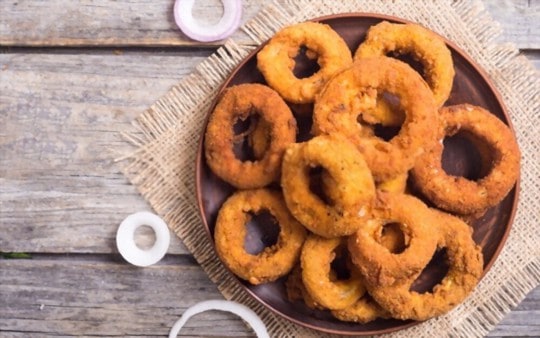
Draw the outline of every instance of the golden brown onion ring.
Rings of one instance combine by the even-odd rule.
[[[272,281],[289,273],[298,260],[306,234],[304,227],[296,221],[287,209],[280,193],[265,189],[243,190],[238,191],[228,198],[219,211],[214,233],[216,251],[226,266],[234,273],[241,278],[248,281],[252,284],[259,284]],[[269,212],[276,220],[280,228],[279,238],[276,244],[266,248],[261,252],[255,255],[245,252],[244,243],[247,232],[246,225],[250,219],[252,214],[257,214],[264,211]]]
[[[352,305],[344,309],[338,310],[332,310],[331,313],[334,317],[342,321],[361,323],[364,324],[370,322],[379,318],[390,318],[390,314],[366,294],[365,296],[361,298],[356,302]]]
[[[430,87],[433,93],[437,107],[441,107],[448,98],[452,89],[454,76],[455,74],[451,52],[441,37],[421,26],[417,24],[396,24],[383,21],[369,29],[365,40],[357,49],[354,56],[355,61],[365,58],[370,58],[382,56],[386,56],[390,53],[394,53],[400,55],[409,54],[417,61],[421,62],[423,66],[423,76]]]
[[[406,174],[401,174],[389,180],[377,183],[376,186],[376,190],[392,193],[405,193],[407,187],[408,173],[404,173]],[[335,201],[338,197],[337,185],[335,181],[329,174],[327,171],[323,171],[320,176],[320,183],[322,186],[322,193],[331,201]]]
[[[408,172],[399,175],[391,179],[381,182],[376,186],[378,191],[379,190],[384,192],[395,193],[405,193],[407,188]]]
[[[265,186],[279,178],[282,156],[287,145],[294,142],[296,138],[296,122],[289,108],[276,92],[270,88],[259,84],[242,84],[226,89],[211,115],[207,126],[204,143],[206,160],[211,170],[223,180],[240,189],[260,188]],[[260,115],[259,123],[261,119],[270,129],[270,141],[264,154],[258,161],[242,161],[236,157],[233,148],[233,144],[235,137],[233,127],[238,120],[246,120],[252,114]]]
[[[373,209],[373,218],[368,220],[355,234],[349,237],[348,246],[353,262],[360,270],[366,282],[371,285],[386,286],[402,282],[411,278],[421,271],[430,260],[436,248],[437,240],[437,228],[428,207],[421,201],[411,195],[399,194],[394,194],[379,192],[377,196],[377,201]],[[384,226],[392,223],[399,224],[407,242],[405,249],[397,254],[379,242]]]
[[[472,238],[472,229],[465,223],[455,216],[434,209],[430,209],[438,221],[439,233],[438,248],[446,248],[446,256],[449,267],[448,272],[441,282],[434,287],[432,292],[420,293],[410,290],[414,278],[391,286],[372,285],[367,288],[375,300],[383,307],[390,312],[393,317],[400,319],[424,320],[444,314],[460,303],[467,297],[477,284],[483,272],[483,260],[480,246],[476,245]]]
[[[314,114],[313,129],[314,134],[342,133],[356,144],[363,155],[377,182],[388,180],[405,173],[414,166],[417,157],[432,147],[436,142],[436,127],[439,123],[433,95],[427,85],[415,71],[405,63],[390,58],[383,57],[371,59],[360,59],[351,67],[335,75],[324,87],[314,106]],[[400,104],[407,116],[398,134],[388,142],[376,136],[366,137],[362,127],[357,121],[358,116],[363,110],[374,106],[377,91],[386,91],[400,98]]]
[[[314,22],[305,22],[286,27],[276,33],[257,55],[257,65],[268,84],[278,92],[287,101],[294,103],[306,103],[313,102],[316,95],[325,83],[334,73],[343,68],[349,66],[352,62],[351,52],[343,39],[328,25]],[[301,47],[307,47],[306,55],[316,58],[320,69],[309,77],[303,78],[297,78],[293,72],[295,65],[294,57],[299,53]]]
[[[302,278],[303,284],[311,297],[315,302],[325,308],[334,310],[347,308],[352,305],[363,296],[365,290],[358,271],[351,263],[348,267],[350,274],[349,278],[342,280],[337,279],[333,274],[332,268],[331,264],[339,253],[340,246],[346,243],[340,238],[336,238],[328,239],[314,235],[310,235],[306,240],[303,247],[301,256]],[[349,257],[341,257],[346,259]]]
[[[259,120],[251,132],[248,136],[248,143],[252,150],[253,154],[256,159],[260,159],[264,157],[270,143],[271,143],[270,130],[270,124],[263,120]]]
[[[478,213],[499,203],[513,187],[519,175],[520,153],[517,143],[509,127],[488,111],[480,107],[466,104],[440,108],[440,113],[443,123],[438,136],[441,141],[433,148],[419,158],[415,167],[411,172],[416,185],[425,196],[440,208],[459,214],[469,214]],[[454,135],[459,132],[464,133],[479,143],[484,145],[484,152],[489,152],[491,161],[487,175],[475,181],[463,177],[453,176],[446,173],[442,167],[441,160],[444,147],[442,141],[446,137]]]
[[[291,144],[287,149],[283,159],[281,183],[287,206],[296,219],[314,233],[327,238],[343,236],[348,235],[356,231],[361,224],[361,219],[368,216],[375,193],[375,188],[372,176],[362,156],[353,144],[338,135],[322,135],[303,143]],[[332,205],[328,205],[310,189],[310,169],[321,166],[336,181],[335,198]]]
[[[377,231],[374,236],[375,240],[390,251],[392,253],[396,254],[400,253],[404,251],[406,247],[406,243],[410,240],[406,235],[400,228],[400,224],[396,223],[385,224],[381,232]]]
[[[307,291],[303,283],[302,278],[302,272],[301,265],[297,264],[293,269],[289,275],[285,283],[286,290],[287,294],[287,298],[292,302],[297,301],[303,301],[308,308],[312,309],[325,310],[322,306],[316,303]]]

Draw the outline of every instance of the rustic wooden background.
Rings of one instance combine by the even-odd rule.
[[[57,336],[166,336],[173,323],[186,308],[198,301],[221,297],[218,291],[179,240],[174,236],[168,255],[157,265],[143,269],[131,266],[122,260],[115,248],[115,233],[119,224],[129,213],[151,209],[120,172],[114,159],[130,149],[119,133],[131,129],[130,122],[220,45],[191,42],[177,30],[172,17],[173,0],[135,1],[80,0],[76,1],[0,0],[0,256],[0,337]],[[485,1],[486,7],[505,30],[501,40],[514,43],[539,69],[540,65],[540,0]],[[490,336],[540,336],[540,287],[536,289],[491,332]],[[251,336],[239,319],[226,313],[212,312],[196,316],[181,333],[188,337],[222,335],[234,337]],[[196,2],[195,17],[212,22],[221,14],[220,1]],[[263,5],[263,0],[245,0],[243,21],[250,19]],[[144,245],[152,242],[151,236],[143,231],[137,238]],[[249,41],[241,31],[232,36],[241,43]],[[11,252],[27,254],[23,255],[5,254]]]

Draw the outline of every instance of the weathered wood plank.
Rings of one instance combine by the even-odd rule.
[[[0,0],[2,11],[0,18],[0,45],[37,46],[186,46],[194,45],[214,46],[220,43],[203,44],[190,40],[184,36],[175,25],[172,13],[173,0],[159,0],[150,2],[125,0],[118,1],[102,0],[69,1],[9,0]],[[484,0],[487,9],[505,30],[502,40],[514,42],[518,48],[529,49],[540,47],[540,2],[524,0],[500,0],[494,1]],[[210,23],[215,22],[223,12],[221,4],[219,0],[195,1],[194,16]],[[261,0],[243,0],[243,23],[253,17],[264,4]],[[238,31],[232,37],[241,43],[245,43],[249,40],[243,32]]]
[[[58,256],[35,260],[0,260],[0,330],[2,338],[8,335],[30,337],[59,336],[127,336],[164,337],[181,314],[190,306],[202,300],[223,298],[199,266],[187,256],[169,256],[159,264],[151,267],[139,268],[113,261],[114,256],[107,256],[102,259],[94,257],[77,260],[77,256],[69,259]],[[215,335],[233,337],[247,337],[253,334],[235,315],[214,311],[194,316],[181,332],[183,337],[195,337]]]
[[[188,53],[173,53],[164,55],[139,53],[78,55],[62,54],[0,54],[0,203],[1,207],[0,224],[0,251],[49,252],[83,252],[106,253],[115,251],[114,240],[115,232],[121,220],[129,214],[149,207],[123,175],[114,159],[129,152],[129,147],[119,134],[124,130],[132,130],[131,121],[163,94],[182,77],[189,73],[207,54]],[[185,249],[173,235],[174,240],[170,253],[185,253]]]
[[[489,337],[516,337],[521,336],[540,337],[540,287],[537,287],[528,294],[527,296],[512,312],[508,313],[495,329],[490,332]]]
[[[214,46],[220,43],[203,44],[189,39],[178,29],[174,21],[172,0],[140,1],[123,0],[119,1],[101,0],[67,1],[49,1],[45,2],[37,0],[20,1],[16,0],[1,0],[0,4],[6,15],[1,15],[0,26],[0,45],[39,46],[135,46],[186,46],[199,45]],[[222,12],[222,6],[220,0],[209,0],[207,1],[196,1],[194,7],[194,17],[211,24],[218,20]],[[244,0],[242,21],[245,22],[260,10],[263,2],[256,0]],[[234,36],[240,41],[247,41],[247,36],[239,30]]]
[[[530,0],[498,0],[496,1],[484,1],[486,8],[493,18],[500,23],[504,31],[499,40],[514,43],[519,49],[536,49],[540,48],[540,1]]]
[[[523,55],[527,57],[529,59],[536,69],[540,71],[540,50],[536,49],[538,50],[527,51],[523,51],[522,54]]]

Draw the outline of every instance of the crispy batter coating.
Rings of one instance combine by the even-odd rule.
[[[405,193],[405,192],[407,188],[408,172],[401,174],[391,179],[381,182],[377,185],[377,190],[393,193]]]
[[[466,104],[440,108],[440,113],[444,125],[440,128],[438,137],[441,141],[437,143],[435,147],[420,157],[412,172],[415,183],[424,195],[440,208],[459,214],[469,214],[478,213],[497,204],[505,197],[515,184],[519,174],[520,158],[520,152],[516,141],[509,127],[488,111],[480,107]],[[488,153],[491,161],[487,175],[475,181],[463,177],[453,176],[446,173],[442,167],[441,160],[444,147],[442,141],[446,137],[454,135],[459,132],[465,132],[486,148],[480,153]]]
[[[204,145],[207,164],[215,174],[225,181],[238,188],[247,189],[264,187],[279,178],[282,157],[287,145],[296,141],[296,122],[289,108],[276,92],[269,87],[258,84],[241,84],[227,89],[220,99],[211,115],[207,126]],[[266,150],[260,160],[252,161],[242,161],[236,157],[233,148],[233,144],[235,137],[233,127],[238,120],[246,120],[251,114],[258,114],[263,121],[269,126],[271,138]]]
[[[360,269],[366,283],[379,286],[388,286],[408,280],[421,271],[430,260],[436,250],[437,238],[432,214],[424,203],[411,195],[399,194],[394,194],[379,192],[376,204],[373,209],[373,218],[369,220],[353,235],[349,237],[348,246],[354,264]],[[398,253],[394,253],[378,241],[385,224],[397,223],[407,239],[406,248]]]
[[[423,76],[430,87],[433,93],[437,107],[441,107],[448,98],[452,89],[455,72],[451,53],[449,49],[442,38],[431,31],[417,24],[397,24],[384,21],[371,27],[368,32],[365,40],[357,49],[354,56],[354,60],[383,56],[393,53],[400,55],[409,54],[423,65]]]
[[[364,324],[370,322],[379,318],[390,318],[390,314],[366,294],[365,296],[361,298],[356,302],[352,305],[344,309],[338,310],[332,310],[331,312],[334,317],[342,321],[361,323]]]
[[[483,259],[480,247],[476,245],[472,238],[472,229],[465,223],[458,218],[449,214],[434,209],[430,209],[438,223],[439,230],[438,247],[445,248],[449,269],[446,275],[439,284],[434,287],[432,292],[419,293],[410,290],[413,279],[406,280],[393,286],[368,285],[368,289],[375,300],[396,318],[403,319],[425,320],[446,313],[466,298],[478,283],[483,271]]]
[[[383,126],[397,127],[402,125],[405,119],[405,112],[400,108],[399,103],[392,100],[390,96],[385,93],[378,93],[375,106],[365,109],[359,116],[359,121],[367,126],[380,124]]]
[[[301,264],[299,264],[294,267],[292,271],[289,275],[286,281],[285,285],[288,299],[292,302],[297,301],[303,301],[309,309],[325,310],[320,304],[315,302],[311,296],[307,291],[303,283],[302,278],[302,273]]]
[[[381,231],[377,231],[374,237],[376,241],[389,250],[389,252],[396,254],[404,251],[410,239],[406,235],[400,228],[400,224],[395,223],[391,223],[385,225]]]
[[[239,277],[253,284],[259,284],[272,281],[290,272],[293,267],[298,261],[303,243],[306,237],[306,232],[303,226],[297,222],[287,209],[280,193],[266,189],[259,189],[255,190],[242,190],[235,193],[225,201],[218,214],[214,234],[215,245],[217,253],[228,268]],[[263,211],[268,211],[276,220],[280,228],[278,242],[255,255],[245,252],[244,243],[247,231],[245,226],[251,218],[251,214],[257,214]]]
[[[267,151],[268,147],[271,142],[270,131],[270,124],[263,120],[259,120],[251,131],[251,132],[248,136],[248,142],[252,149],[255,158],[259,159],[263,158],[266,151]]]
[[[369,214],[372,201],[375,194],[375,188],[372,176],[362,156],[353,144],[338,135],[322,135],[303,143],[291,144],[287,149],[283,159],[281,185],[287,206],[296,219],[312,232],[321,236],[329,238],[348,235],[356,231],[361,224],[361,220]],[[320,166],[327,171],[337,184],[334,203],[330,205],[326,204],[322,199],[310,190],[310,169]]]
[[[303,247],[301,256],[302,280],[305,287],[312,299],[318,304],[325,308],[332,309],[343,309],[352,305],[363,296],[365,290],[358,271],[351,263],[348,267],[350,274],[349,278],[342,280],[336,278],[332,270],[331,264],[334,260],[341,245],[346,243],[340,238],[327,239],[316,235],[310,235],[306,240]]]
[[[408,173],[407,173],[396,176],[396,177],[386,181],[380,182],[376,184],[376,189],[384,192],[397,193],[405,193],[407,187]],[[320,176],[320,179],[323,193],[330,201],[334,201],[339,198],[338,195],[337,185],[336,181],[331,177],[327,171],[323,171]]]
[[[377,182],[388,180],[405,173],[414,166],[417,157],[426,151],[430,150],[436,142],[436,127],[439,123],[435,103],[430,89],[417,73],[405,63],[386,57],[369,59],[360,59],[351,67],[335,75],[325,86],[314,105],[313,133],[317,135],[332,133],[341,133],[350,139],[358,148],[363,155]],[[369,107],[374,107],[378,91],[387,91],[400,98],[400,104],[406,114],[405,120],[398,134],[388,142],[376,136],[365,137],[364,128],[357,122],[358,114]]]
[[[276,33],[257,55],[257,65],[268,84],[278,92],[287,101],[294,103],[306,103],[313,102],[316,95],[328,79],[339,70],[350,65],[352,61],[351,52],[343,39],[328,25],[314,22],[305,22],[286,27]],[[293,72],[295,65],[295,58],[298,54],[302,46],[308,49],[307,55],[317,59],[319,70],[307,78],[297,78]]]

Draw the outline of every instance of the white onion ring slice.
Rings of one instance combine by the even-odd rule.
[[[156,263],[163,258],[167,251],[170,243],[170,232],[165,222],[158,216],[150,212],[142,211],[130,215],[124,219],[117,230],[116,241],[118,250],[125,260],[134,265],[143,267],[151,265]],[[147,250],[140,249],[136,244],[134,238],[135,230],[144,225],[151,227],[155,233],[156,238],[155,242],[151,248]]]
[[[176,0],[174,6],[174,17],[177,25],[185,35],[194,40],[204,42],[208,42],[221,40],[231,35],[237,29],[240,24],[242,13],[242,4],[241,0],[221,0],[223,5],[223,14],[219,21],[213,25],[203,25],[193,17],[192,11],[195,0]]]
[[[193,316],[202,312],[210,310],[216,310],[230,312],[237,315],[247,322],[252,328],[258,338],[270,338],[265,325],[255,312],[243,305],[234,301],[218,300],[206,300],[208,301],[203,301],[196,304],[187,309],[181,317],[172,327],[169,334],[169,338],[176,338],[179,332],[186,322]]]

